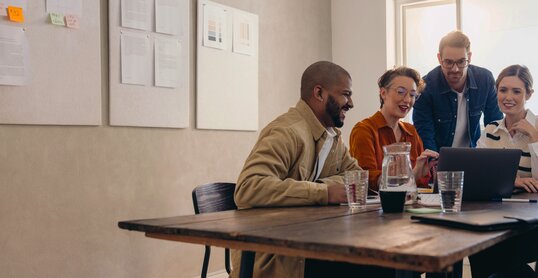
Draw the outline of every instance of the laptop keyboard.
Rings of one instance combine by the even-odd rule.
[[[440,206],[440,195],[435,193],[430,194],[426,194],[422,193],[423,194],[418,194],[418,199],[419,197],[418,203],[423,205],[426,206]]]

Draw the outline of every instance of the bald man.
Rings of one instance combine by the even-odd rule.
[[[267,125],[261,132],[257,142],[246,161],[238,180],[235,192],[235,201],[239,209],[258,207],[296,206],[338,204],[347,201],[343,181],[343,175],[346,170],[360,169],[355,159],[351,157],[338,129],[343,126],[346,112],[353,108],[351,83],[351,77],[345,69],[331,62],[321,61],[311,65],[304,71],[301,81],[301,98],[296,106]],[[361,270],[366,267],[342,263],[326,262],[293,257],[288,257],[258,252],[255,257],[254,277],[323,277],[328,274],[332,275],[345,274],[356,269]],[[234,252],[233,257],[234,270],[231,276],[237,278],[240,261],[240,252]]]

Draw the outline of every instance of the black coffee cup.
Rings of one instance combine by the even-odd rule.
[[[383,190],[379,192],[380,194],[381,203],[382,207],[384,213],[396,213],[403,212],[406,196],[407,191],[383,191]]]

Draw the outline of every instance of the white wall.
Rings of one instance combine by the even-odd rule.
[[[332,44],[333,61],[348,70],[353,80],[353,99],[355,107],[347,113],[345,123],[342,129],[343,137],[348,145],[351,130],[356,123],[376,112],[379,108],[379,102],[377,80],[388,68],[394,66],[394,52],[387,52],[387,45],[393,50],[394,44],[393,35],[387,35],[387,26],[393,31],[393,18],[389,18],[387,25],[387,15],[393,10],[392,0],[381,1],[377,0],[332,0]]]
[[[101,0],[101,61],[103,125],[94,127],[65,126],[0,125],[0,277],[193,277],[200,274],[204,246],[145,238],[142,233],[119,230],[117,221],[131,219],[193,214],[191,191],[196,185],[216,181],[235,181],[246,158],[258,136],[257,132],[194,130],[194,100],[190,104],[191,128],[179,129],[112,127],[108,125],[108,52],[107,15],[108,1]],[[258,14],[260,31],[259,54],[259,126],[264,126],[299,100],[300,77],[306,66],[317,60],[331,60],[330,0],[218,0],[218,2]],[[194,45],[196,0],[191,0],[191,47],[190,72],[195,73]],[[223,269],[223,254],[221,249],[214,249],[209,271]],[[190,99],[195,100],[194,75],[191,75]],[[229,109],[241,109],[241,103]]]

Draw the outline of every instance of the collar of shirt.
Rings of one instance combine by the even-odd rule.
[[[469,88],[470,89],[474,89],[474,90],[478,89],[477,83],[473,73],[473,66],[469,64],[467,71],[467,77],[466,79],[464,91]],[[442,76],[441,81],[442,85],[440,88],[440,92],[441,94],[448,93],[454,91],[449,85],[445,78],[439,65],[440,76],[441,74]]]
[[[310,107],[306,102],[301,99],[297,104],[296,108],[302,116],[306,119],[312,133],[313,138],[317,143],[320,139],[327,130],[321,123],[317,118],[314,113]],[[336,128],[331,128],[336,134],[336,136],[340,136],[341,131]]]
[[[506,126],[505,121],[506,120],[505,118],[497,122],[500,124],[494,128],[496,129],[493,129],[493,133],[497,133],[500,129],[501,130],[508,133],[508,130]],[[526,115],[525,119],[532,125],[535,126],[536,118],[536,117],[533,112],[528,109],[526,111]]]
[[[378,129],[384,128],[385,127],[390,128],[387,123],[383,115],[380,111],[379,111],[375,113],[371,118],[372,121]],[[398,120],[398,124],[401,130],[408,136],[413,136],[413,133],[407,129],[403,122],[399,121]]]

